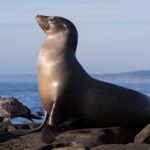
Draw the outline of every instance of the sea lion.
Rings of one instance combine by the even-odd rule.
[[[46,39],[40,51],[38,59],[38,81],[39,95],[43,105],[50,117],[46,123],[56,128],[85,128],[121,126],[132,126],[137,125],[146,124],[150,122],[150,98],[142,93],[116,85],[97,80],[91,77],[84,69],[78,61],[75,54],[77,45],[78,35],[77,30],[73,23],[65,18],[54,16],[43,16],[37,15],[36,19],[38,24],[43,30],[46,36]]]

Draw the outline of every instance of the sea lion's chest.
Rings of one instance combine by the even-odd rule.
[[[50,104],[47,104],[53,102],[58,99],[57,98],[62,92],[61,88],[62,89],[65,89],[63,88],[65,81],[65,79],[67,76],[66,72],[64,75],[65,65],[65,63],[60,60],[62,59],[58,59],[54,60],[54,58],[50,58],[44,55],[40,54],[38,60],[38,84],[40,99],[41,99],[44,106],[46,107]]]

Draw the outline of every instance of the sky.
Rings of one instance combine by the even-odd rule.
[[[79,61],[88,73],[115,73],[139,70],[150,70],[150,4],[150,0],[81,0],[10,0],[0,0],[0,74],[29,74],[37,72],[37,59],[40,48],[46,38],[43,32],[36,23],[35,18],[36,14],[54,16],[62,16],[72,21],[77,28],[79,37],[78,42],[77,52],[76,54]]]

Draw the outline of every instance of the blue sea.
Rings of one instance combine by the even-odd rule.
[[[39,111],[44,111],[41,102],[39,98],[38,92],[37,81],[37,76],[35,75],[0,75],[0,96],[5,97],[15,97],[19,100],[25,105],[31,109],[32,113],[36,114],[38,110]],[[142,79],[142,78],[134,80],[129,78],[123,79],[124,78],[118,79],[118,78],[111,80],[104,77],[102,79],[99,77],[93,75],[93,77],[101,80],[109,82],[126,87],[132,89],[136,90],[149,96],[150,96],[150,80]],[[30,122],[29,120],[21,118],[16,118],[11,121],[14,123],[26,123]],[[42,119],[38,121],[39,122],[43,121],[42,120]]]

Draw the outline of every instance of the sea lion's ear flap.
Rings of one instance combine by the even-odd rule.
[[[67,31],[68,27],[66,24],[65,24],[62,25],[64,26]]]

